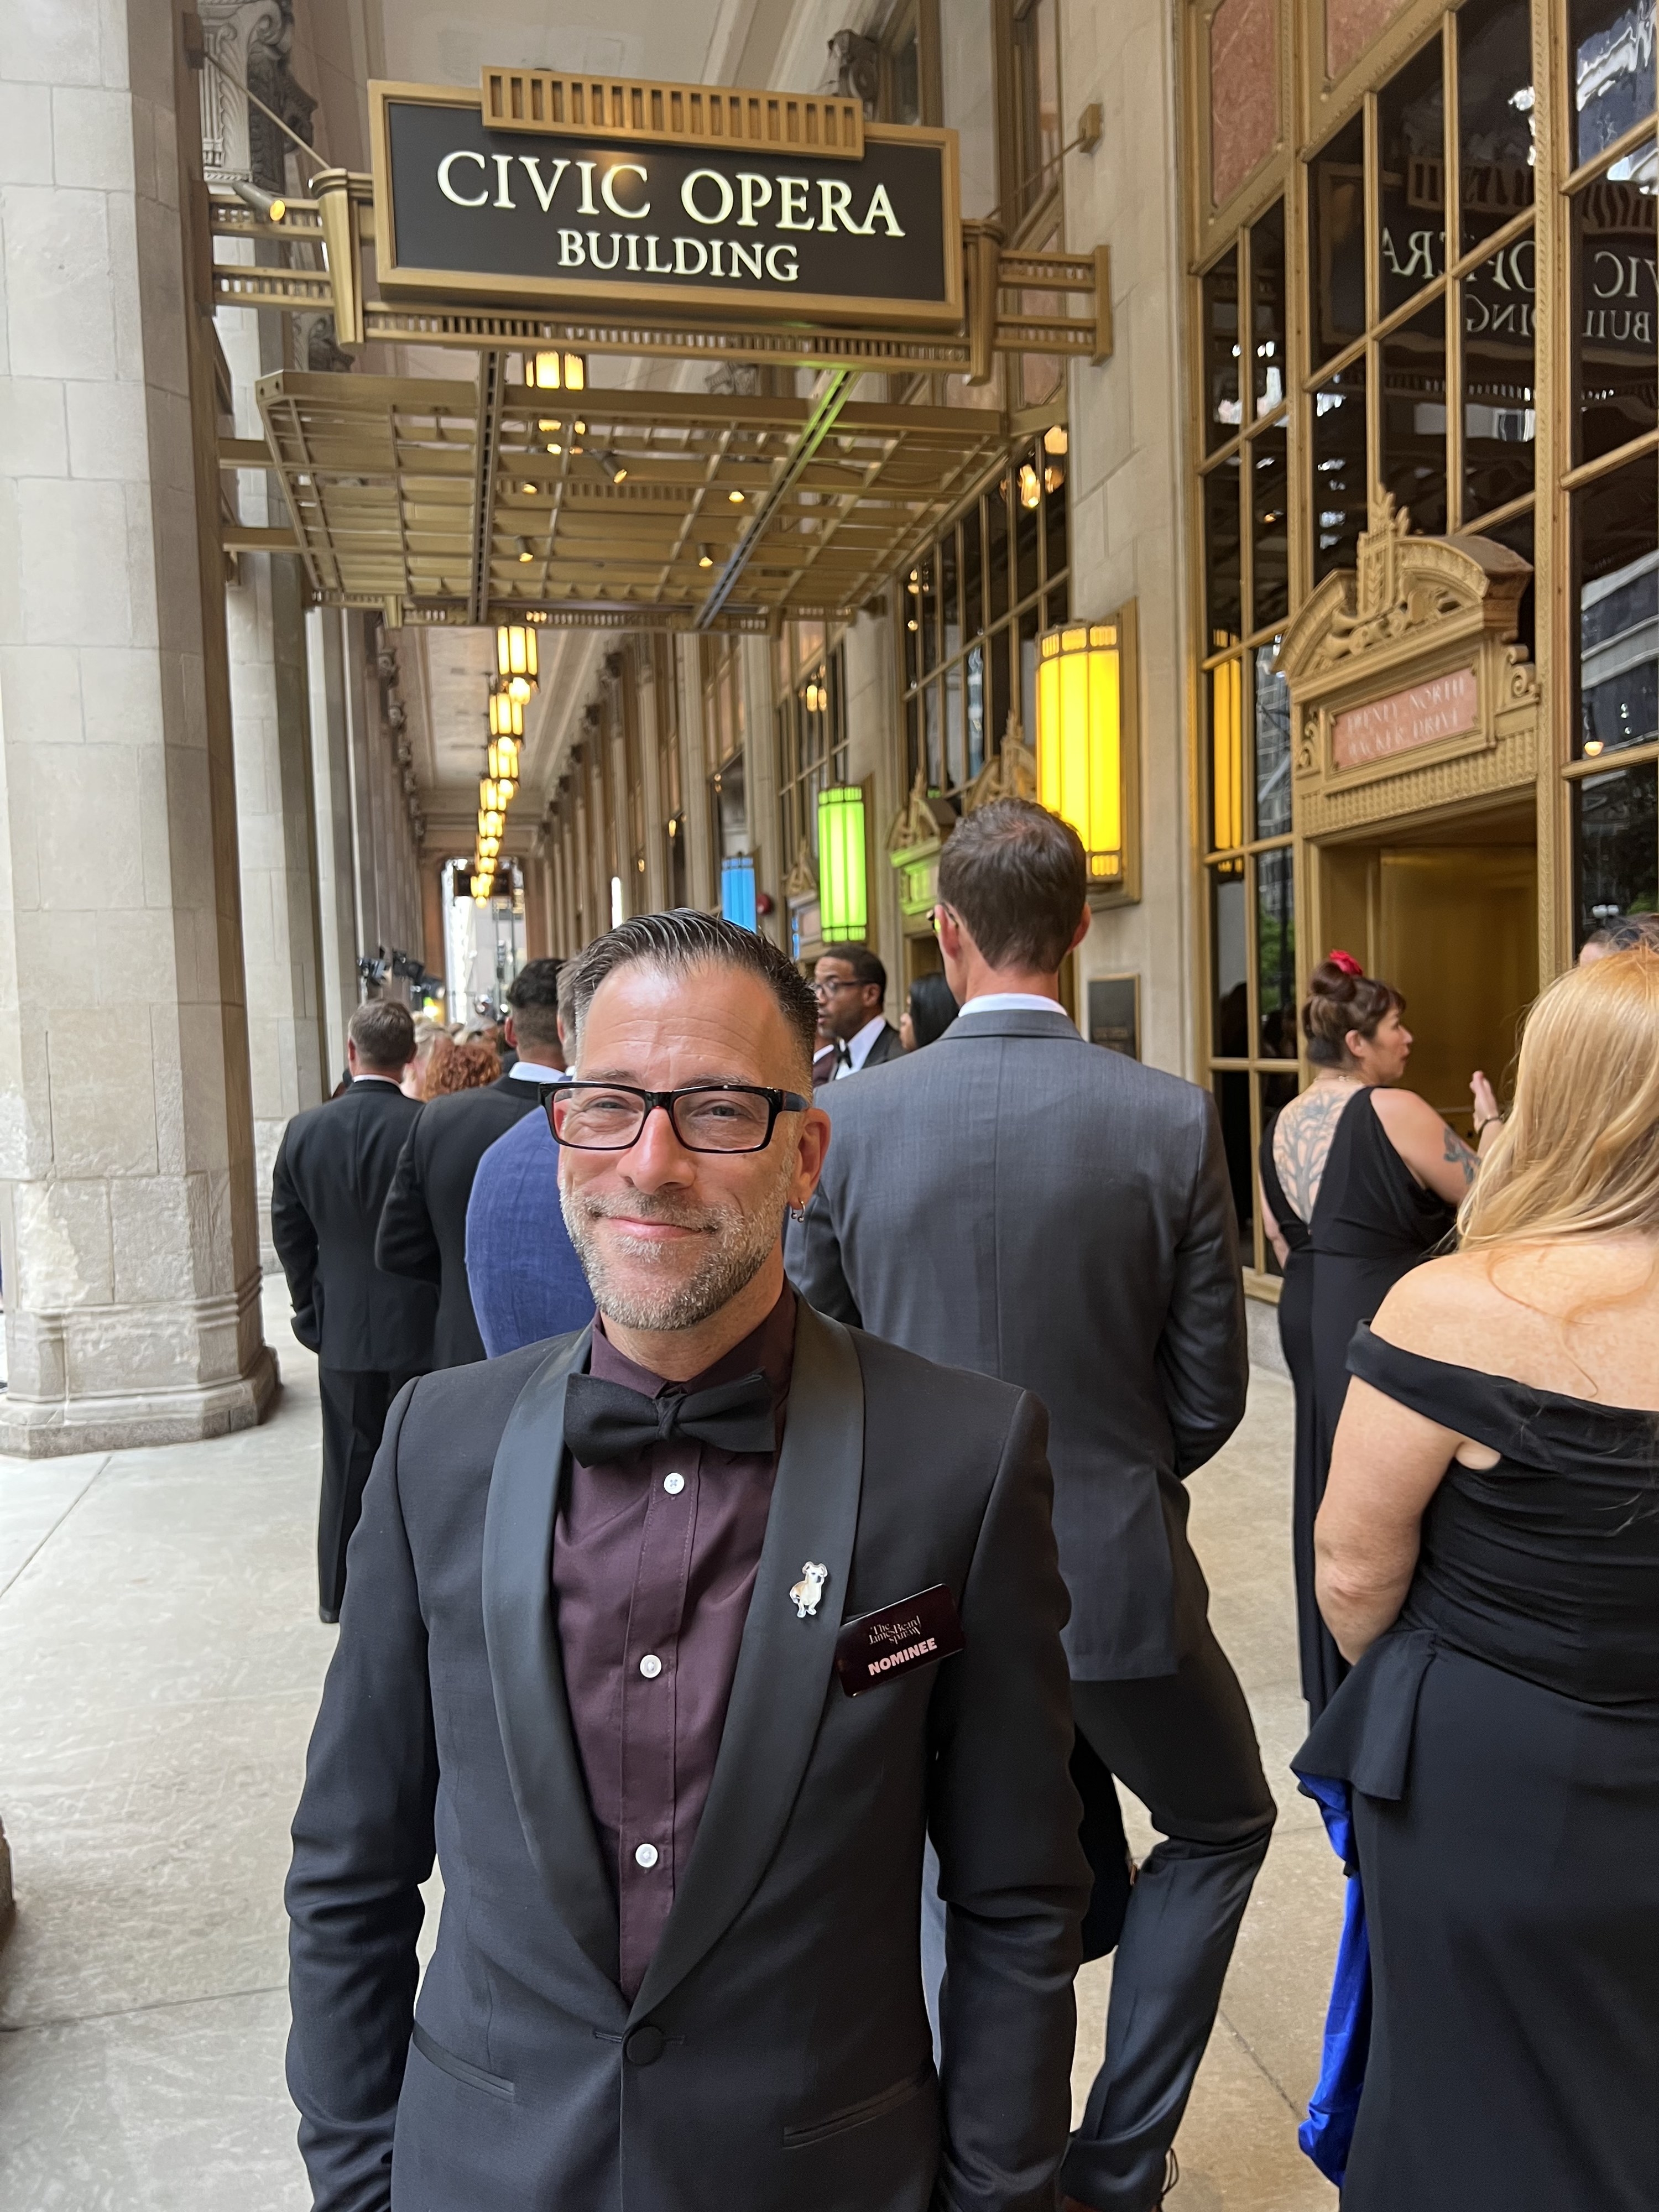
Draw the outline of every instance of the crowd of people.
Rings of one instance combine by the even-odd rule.
[[[998,799],[961,822],[939,858],[936,974],[916,977],[895,1029],[882,963],[866,945],[829,947],[811,979],[763,937],[690,910],[624,921],[571,962],[532,961],[511,987],[501,1074],[446,1076],[469,1047],[381,1001],[353,1016],[346,1091],[290,1124],[275,1168],[271,1227],[324,1396],[319,1601],[340,1628],[293,1832],[290,2083],[318,2212],[615,2204],[629,2212],[1152,2212],[1175,2182],[1174,2144],[1276,1812],[1248,1705],[1210,1622],[1185,1488],[1243,1418],[1248,1369],[1236,1206],[1209,1094],[1084,1040],[1060,1004],[1060,969],[1090,925],[1084,853],[1069,828],[1029,801]],[[1654,2212],[1659,2191],[1659,939],[1641,918],[1614,925],[1531,1011],[1507,1114],[1484,1073],[1472,1078],[1471,1144],[1408,1089],[1404,1000],[1340,951],[1317,966],[1301,1019],[1313,1080],[1262,1133],[1260,1197],[1285,1275],[1279,1320],[1297,1395],[1293,1542],[1309,1736],[1293,1763],[1349,1873],[1323,2073],[1301,2140],[1354,2212]],[[1069,2127],[1078,1964],[1115,1952],[1104,2052],[1080,2123]],[[1162,1839],[1138,1867],[1126,1848],[1117,1785],[1143,1801]],[[419,1976],[420,1888],[437,1862],[445,1889],[435,1950]]]

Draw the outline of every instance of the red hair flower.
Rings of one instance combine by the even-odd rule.
[[[1327,963],[1351,978],[1364,978],[1364,972],[1360,963],[1347,951],[1332,950],[1327,954]]]

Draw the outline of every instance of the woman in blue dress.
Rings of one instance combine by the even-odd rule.
[[[1352,1376],[1316,1534],[1319,1603],[1351,1672],[1294,1761],[1327,1802],[1334,1783],[1346,1789],[1371,1949],[1372,2014],[1363,2089],[1343,2187],[1344,2212],[1653,2212],[1659,2204],[1659,956],[1638,950],[1560,978],[1534,1007],[1522,1045],[1515,1105],[1462,1210],[1460,1250],[1408,1273],[1353,1339]]]

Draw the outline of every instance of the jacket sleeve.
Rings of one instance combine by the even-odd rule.
[[[850,1326],[862,1326],[861,1314],[845,1275],[833,1195],[823,1180],[807,1206],[802,1222],[786,1221],[785,1271],[802,1297],[817,1310]]]
[[[375,1242],[375,1264],[380,1270],[438,1285],[442,1282],[441,1251],[424,1189],[421,1142],[425,1109],[415,1120],[402,1150],[382,1210]]]
[[[1248,1381],[1248,1344],[1236,1215],[1218,1117],[1212,1097],[1200,1092],[1201,1114],[1187,1216],[1177,1243],[1172,1294],[1155,1359],[1175,1441],[1176,1473],[1183,1480],[1224,1445],[1243,1416]]]
[[[427,1667],[427,1640],[397,1479],[400,1431],[416,1384],[408,1384],[394,1403],[364,1496],[362,1517],[349,1549],[349,1576],[340,1633],[308,1753],[305,1786],[293,1826],[293,1858],[285,1895],[290,1920],[291,2026],[286,2077],[301,2118],[298,2138],[313,2192],[313,2212],[389,2212],[393,2129],[410,2036],[417,1980],[416,1942],[424,1911],[418,1887],[433,1869],[437,1760]]]
[[[319,1348],[320,1333],[315,1303],[319,1242],[315,1227],[300,1197],[289,1159],[289,1134],[286,1131],[279,1146],[273,1170],[270,1218],[272,1243],[287,1281],[294,1312],[294,1328],[296,1340],[313,1352]]]
[[[1046,1455],[1047,1415],[1038,1401],[1023,1393],[1012,1421],[962,1599],[965,1650],[942,1667],[930,1710],[933,1758],[929,1819],[946,1913],[942,2023],[944,2141],[933,2212],[1050,2212],[1070,2120],[1069,2077],[1075,2039],[1073,1988],[1091,1877],[1079,1840],[1080,1802],[1068,1772],[1074,1730],[1060,1632],[1069,1611],[1050,1522],[1052,1481]]]

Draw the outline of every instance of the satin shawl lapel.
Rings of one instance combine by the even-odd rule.
[[[863,1385],[857,1354],[848,1331],[799,1301],[787,1419],[763,1544],[710,1789],[690,1860],[630,2017],[641,2018],[684,1978],[727,1929],[757,1887],[773,1856],[800,1787],[829,1691],[857,1527],[864,1455]],[[828,1566],[828,1581],[816,1616],[800,1619],[788,1593],[809,1560]]]
[[[495,1701],[511,1785],[528,1850],[556,1910],[580,1948],[610,1983],[617,1981],[619,1942],[617,1910],[601,1858],[569,1714],[551,1595],[550,1567],[555,1518],[564,1474],[563,1419],[566,1378],[588,1364],[590,1328],[551,1355],[532,1375],[511,1410],[494,1462],[486,1512],[483,1565],[483,1620]]]

